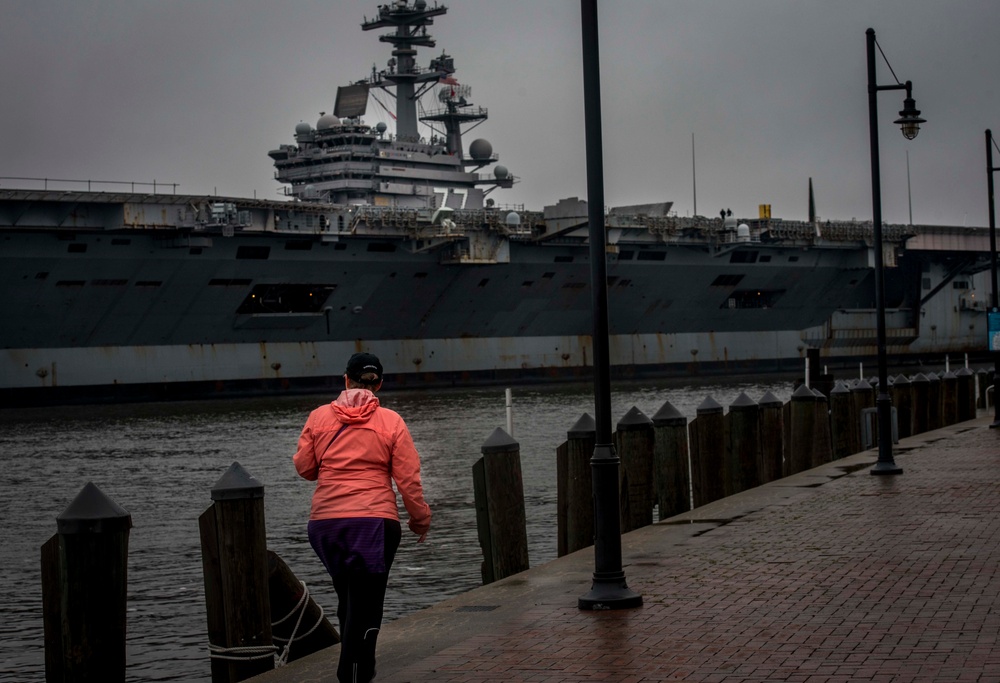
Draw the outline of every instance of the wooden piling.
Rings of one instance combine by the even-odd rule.
[[[968,368],[964,367],[955,373],[957,380],[957,421],[962,422],[973,419],[975,419],[976,413],[975,374]]]
[[[621,527],[623,533],[652,524],[652,511],[654,504],[653,460],[654,434],[652,421],[634,405],[617,424],[615,436],[620,462],[619,474]]]
[[[57,532],[41,548],[42,602],[46,681],[50,683],[84,683],[90,681],[121,683],[125,681],[126,658],[127,564],[129,530],[132,526],[131,515],[89,481],[72,502],[57,518]]]
[[[912,412],[911,435],[917,435],[929,431],[931,419],[931,411],[930,382],[926,375],[921,373],[911,377]]]
[[[941,402],[940,406],[942,426],[949,426],[958,423],[958,379],[957,375],[949,370],[944,373],[941,377]]]
[[[758,486],[760,482],[759,468],[760,456],[760,420],[758,404],[742,392],[730,406],[726,419],[727,446],[723,466],[724,494],[728,496]]]
[[[559,557],[592,545],[594,537],[594,510],[591,460],[596,442],[596,424],[594,418],[585,412],[567,433],[567,440],[557,448],[557,553]]]
[[[770,392],[766,392],[764,396],[758,402],[760,425],[760,459],[758,468],[761,484],[780,479],[783,475],[784,447],[784,423],[783,402]]]
[[[935,430],[941,428],[944,424],[942,409],[942,378],[937,374],[932,372],[926,375],[929,382],[928,401],[929,405],[928,410],[928,430]]]
[[[792,394],[790,401],[790,433],[791,437],[789,445],[789,474],[794,474],[811,468],[811,454],[815,440],[815,396],[809,387],[802,385]]]
[[[690,493],[691,477],[689,469],[689,453],[687,435],[687,418],[666,400],[652,418],[654,429],[654,483],[658,508],[658,519],[662,520],[689,510],[691,498]]]
[[[722,469],[726,444],[724,414],[724,408],[709,395],[696,409],[696,417],[689,425],[692,471],[692,484],[695,508],[725,497],[722,477]]]
[[[862,427],[865,409],[875,407],[875,391],[870,383],[865,379],[861,379],[851,387],[852,406],[851,435],[851,447],[853,453],[858,453],[865,449],[862,436]]]
[[[891,401],[897,412],[897,420],[898,438],[904,438],[911,436],[912,430],[912,412],[913,408],[912,393],[912,384],[906,376],[901,374],[894,379],[891,389]]]
[[[478,533],[483,554],[482,575],[483,585],[488,584],[529,568],[528,559],[525,509],[519,449],[519,443],[498,427],[481,447],[482,457],[473,465],[473,476]]]
[[[298,579],[282,558],[268,549],[267,554],[269,578],[270,614],[272,626],[272,639],[282,648],[278,658],[283,662],[291,662],[341,642],[339,635],[321,608],[308,593],[308,587]]]
[[[813,389],[815,399],[813,416],[814,420],[814,446],[810,464],[814,467],[833,461],[830,414],[827,396],[817,389]]]
[[[838,383],[830,393],[830,414],[832,453],[835,460],[853,454],[851,441],[850,426],[853,419],[853,403],[850,390],[844,383]]]
[[[235,461],[211,489],[212,506],[199,517],[209,639],[212,657],[211,668],[213,683],[235,683],[273,669],[275,648],[272,640],[271,615],[264,507],[264,486]]]

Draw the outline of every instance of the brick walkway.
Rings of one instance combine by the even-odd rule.
[[[386,626],[379,644],[380,683],[536,682],[607,681],[630,683],[661,681],[1000,681],[1000,430],[988,430],[989,419],[982,418],[902,442],[895,453],[904,475],[878,478],[867,472],[876,455],[871,451],[704,507],[666,524],[650,526],[625,536],[623,554],[629,586],[644,597],[642,608],[605,612],[580,612],[574,599],[588,590],[594,552],[589,549],[482,589]],[[317,674],[323,663],[284,681],[334,680]],[[457,627],[449,621],[462,612],[475,615]],[[313,658],[336,659],[318,652]]]

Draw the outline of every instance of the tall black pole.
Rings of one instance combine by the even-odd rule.
[[[876,77],[875,32],[870,28],[866,30],[871,164],[873,216],[873,231],[875,270],[878,378],[878,394],[876,400],[876,408],[878,428],[878,459],[874,467],[870,470],[871,474],[901,474],[902,470],[894,461],[892,452],[891,401],[888,391],[887,350],[886,334],[884,278],[878,128],[877,107],[877,94],[880,89]]]
[[[989,208],[991,284],[992,288],[991,310],[996,316],[998,309],[997,258],[996,229],[995,217],[993,172],[1000,170],[1000,167],[993,167],[992,149],[993,143],[991,129],[985,130],[986,144],[987,168],[988,202]],[[994,376],[993,380],[994,392],[994,420],[989,427],[993,428],[1000,427],[1000,401],[998,401],[998,392],[1000,385],[1000,349],[994,351]]]
[[[617,609],[640,606],[643,598],[628,588],[622,566],[619,500],[619,459],[612,441],[610,395],[610,368],[606,254],[606,239],[604,219],[603,164],[597,5],[597,0],[581,0],[588,207],[592,296],[594,377],[595,381],[596,444],[591,461],[592,471],[595,520],[595,566],[591,590],[577,601],[580,609]]]

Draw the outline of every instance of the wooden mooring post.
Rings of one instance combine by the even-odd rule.
[[[944,373],[941,377],[941,403],[940,407],[942,423],[941,426],[949,426],[955,424],[959,421],[958,414],[958,379],[957,375],[949,370]]]
[[[482,572],[483,585],[488,584],[529,568],[522,472],[520,462],[519,443],[498,427],[481,447],[482,456],[473,466],[473,478],[478,534],[483,555]]]
[[[912,384],[906,376],[901,374],[895,378],[890,389],[892,406],[896,408],[897,416],[897,426],[899,438],[905,438],[912,435],[913,412]]]
[[[617,424],[615,436],[620,461],[619,476],[621,532],[625,533],[652,524],[652,511],[654,504],[654,471],[653,466],[654,430],[652,421],[634,405]]]
[[[761,439],[759,472],[762,484],[779,479],[783,476],[784,448],[784,413],[782,401],[770,392],[766,392],[764,396],[758,401]]]
[[[235,461],[211,489],[212,505],[199,518],[212,679],[213,683],[234,683],[273,669],[275,650],[271,629],[269,581],[264,509],[264,486]]]
[[[596,424],[594,418],[585,412],[567,433],[567,440],[557,448],[557,553],[559,557],[594,544],[594,513],[591,460],[596,442]]]
[[[724,407],[708,395],[696,410],[696,417],[689,425],[689,441],[691,453],[692,484],[694,503],[694,507],[699,507],[724,497],[722,470],[726,445],[724,411]]]
[[[760,482],[759,468],[760,456],[760,424],[758,404],[742,392],[729,407],[726,422],[727,447],[723,464],[724,493],[728,496],[758,486]]]
[[[687,418],[666,400],[652,419],[654,430],[654,448],[653,463],[658,515],[659,520],[666,519],[691,509],[689,456],[687,426]]]
[[[789,462],[788,475],[795,474],[811,468],[811,456],[815,441],[815,412],[816,398],[811,389],[803,384],[790,397],[790,440],[788,454]]]
[[[955,373],[957,378],[958,405],[957,410],[958,420],[962,422],[976,418],[976,404],[975,375],[969,368],[964,367]]]
[[[50,683],[124,682],[126,666],[126,608],[128,537],[132,524],[131,515],[89,481],[72,502],[57,518],[57,533],[41,546],[42,601],[46,681]]]
[[[269,549],[267,555],[269,578],[270,611],[273,641],[284,648],[278,657],[281,662],[291,662],[340,642],[339,635],[320,607],[312,598],[306,585],[297,578],[282,558]]]
[[[833,458],[829,403],[827,397],[821,390],[815,389],[813,391],[815,398],[813,417],[814,431],[814,446],[811,459],[811,466],[815,467],[833,461]]]
[[[851,424],[856,421],[853,411],[853,403],[850,389],[843,383],[838,383],[830,393],[830,404],[831,438],[833,457],[839,459],[854,453],[851,438]]]
[[[944,422],[942,408],[942,393],[943,385],[941,377],[937,374],[932,372],[926,375],[929,382],[928,401],[928,430],[931,431],[938,429],[944,426]]]
[[[927,376],[921,373],[911,378],[912,411],[911,416],[911,435],[917,435],[925,432],[930,429],[932,406],[931,408],[930,382]]]

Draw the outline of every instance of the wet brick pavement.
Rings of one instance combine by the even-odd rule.
[[[579,611],[575,598],[588,591],[594,551],[585,550],[386,625],[379,643],[379,683],[535,682],[774,681],[1000,681],[1000,430],[988,429],[989,418],[979,419],[903,441],[894,453],[905,474],[878,478],[867,472],[876,455],[869,451],[696,510],[671,521],[638,530],[623,537],[623,555],[629,587],[644,596],[641,608],[602,612]],[[261,678],[296,683],[334,679],[336,647]]]

